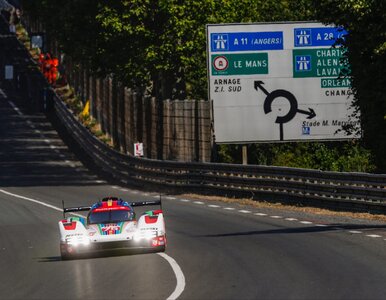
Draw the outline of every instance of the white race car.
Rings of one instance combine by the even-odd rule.
[[[165,224],[162,209],[145,211],[137,220],[133,207],[152,205],[156,205],[161,206],[161,200],[154,201],[134,202],[128,202],[116,197],[108,197],[91,206],[86,206],[66,208],[63,207],[63,214],[73,212],[88,211],[88,217],[72,216],[59,221],[60,237],[60,250],[62,259],[71,259],[82,253],[89,253],[106,250],[117,249],[145,249],[154,252],[161,252],[165,251],[166,243]]]

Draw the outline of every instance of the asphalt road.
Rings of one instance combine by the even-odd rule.
[[[62,218],[60,210],[62,200],[69,206],[90,204],[105,196],[114,195],[130,200],[153,199],[159,195],[112,184],[87,170],[62,140],[43,114],[30,114],[24,109],[25,99],[19,98],[17,93],[12,93],[3,87],[0,91],[0,299],[165,299],[169,298],[188,299],[384,299],[386,294],[386,232],[384,223],[336,217],[325,217],[316,215],[272,209],[257,208],[207,200],[199,201],[177,195],[163,196],[163,202],[168,240],[168,247],[164,256],[156,254],[124,254],[119,253],[70,261],[61,261],[59,254],[59,235],[57,222]]]
[[[261,209],[205,200],[199,201],[178,196],[164,196],[163,200],[168,236],[167,255],[175,260],[182,271],[186,282],[178,299],[383,299],[386,292],[386,243],[385,224],[350,220],[329,219],[299,213]],[[54,208],[60,208],[62,199],[68,205],[87,205],[107,195],[116,195],[129,200],[153,199],[158,195],[110,184],[88,171],[63,142],[43,114],[28,115],[23,109],[23,101],[2,90],[0,99],[0,299],[167,299],[177,287],[177,278],[170,264],[160,255],[150,254],[121,255],[121,253],[70,261],[61,261],[59,254],[59,238],[57,222],[61,217],[61,212]]]

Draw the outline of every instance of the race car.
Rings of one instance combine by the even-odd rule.
[[[166,242],[165,226],[161,203],[162,200],[138,202],[131,202],[125,201],[116,197],[106,197],[102,201],[98,202],[91,206],[84,206],[65,208],[63,203],[63,211],[64,219],[59,221],[60,237],[60,251],[62,259],[70,259],[84,253],[90,253],[108,250],[129,249],[142,249],[153,252],[165,252]],[[150,206],[148,205],[160,206],[160,209],[146,211],[137,219],[133,207],[144,206]],[[88,211],[87,217],[82,217],[74,212]],[[76,216],[66,217],[66,213],[72,213]]]

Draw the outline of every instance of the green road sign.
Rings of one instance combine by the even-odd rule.
[[[321,78],[321,88],[350,88],[351,86],[351,80],[348,78]]]
[[[340,48],[322,48],[318,49],[293,49],[293,78],[318,77],[330,77],[337,78],[342,75],[346,67],[343,61],[344,49]]]
[[[261,74],[268,74],[268,53],[244,53],[242,54],[217,54],[211,56],[212,70],[212,75],[224,76],[225,75],[238,75]]]

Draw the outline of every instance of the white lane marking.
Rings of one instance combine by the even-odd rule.
[[[106,183],[106,181],[102,180],[96,180],[95,183]]]
[[[290,221],[298,221],[298,219],[294,218],[285,218],[285,220]]]
[[[167,260],[171,266],[176,276],[176,278],[177,282],[176,287],[172,294],[166,299],[169,300],[174,300],[178,298],[182,293],[184,291],[185,287],[186,284],[184,275],[180,267],[176,261],[171,257],[164,253],[156,253],[160,256]]]
[[[23,116],[23,113],[19,110],[18,106],[17,108],[16,106],[12,101],[8,101],[8,102],[17,113],[18,114],[21,116]]]
[[[138,194],[138,191],[133,191],[130,193],[137,194]]]
[[[204,203],[200,201],[194,201],[193,203],[201,205],[205,204]]]
[[[365,236],[368,236],[366,237],[377,238],[381,238],[382,236],[375,234],[369,234]]]
[[[1,88],[0,91],[0,96],[3,96],[1,97],[7,99],[8,97],[7,96]]]
[[[45,142],[48,144],[52,143],[51,142],[50,140],[44,137],[44,135],[40,130],[36,129],[35,125],[29,120],[26,120],[27,124],[33,129],[34,129],[34,132],[40,135],[44,138],[44,142]],[[8,101],[8,102],[12,107],[19,115],[23,116],[23,114],[19,109],[12,101]],[[56,149],[57,147],[53,145],[48,146],[52,149]],[[60,157],[64,158],[61,153]],[[54,151],[58,153],[56,150]]]
[[[348,232],[354,234],[359,234],[364,233],[362,231],[358,231],[353,230],[351,231]]]
[[[120,191],[127,192],[130,190],[122,188],[121,187]]]
[[[267,214],[263,213],[256,213],[253,215],[260,216],[267,216]]]
[[[164,253],[157,253],[158,255],[162,257],[170,264],[173,271],[176,277],[177,281],[176,287],[172,294],[166,299],[168,300],[173,300],[178,298],[184,290],[185,286],[185,278],[183,273],[180,267],[176,261],[171,257]],[[41,201],[15,194],[8,192],[4,190],[0,189],[0,192],[4,193],[4,194],[35,203],[52,209],[58,211],[63,212],[62,208],[57,207]],[[79,214],[75,214],[73,215],[77,215]],[[84,216],[78,215],[82,217]]]
[[[279,219],[284,218],[281,216],[272,215],[274,216],[270,216],[270,218]]]
[[[31,198],[26,197],[11,193],[4,190],[0,189],[0,193],[1,192],[10,196],[32,202],[40,205],[45,206],[54,210],[56,210],[62,212],[63,212],[63,209],[46,203],[41,201],[36,200]],[[75,213],[70,213],[73,215],[81,217],[85,217],[83,215]]]
[[[143,193],[142,196],[149,196],[149,194],[147,193]]]
[[[190,202],[190,200],[188,199],[180,199],[181,202]]]
[[[251,211],[245,210],[238,210],[238,212],[248,214],[246,213],[251,213]]]
[[[217,205],[208,205],[208,207],[214,208],[218,208],[221,206]]]
[[[119,189],[119,187],[117,186],[112,186],[113,189]]]
[[[312,222],[308,221],[300,221],[301,224],[314,224]]]
[[[315,224],[316,227],[328,227],[328,225],[324,224]]]
[[[4,190],[0,189],[0,193],[1,192],[10,196],[11,196],[25,200],[38,204],[45,206],[58,211],[63,212],[63,209],[49,204],[45,203],[44,202],[33,199],[22,196],[8,192]]]
[[[235,208],[229,207],[226,207],[222,209],[226,210],[235,210]]]

